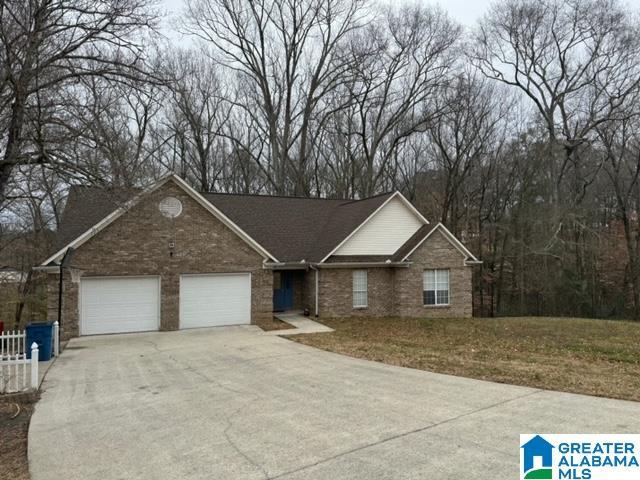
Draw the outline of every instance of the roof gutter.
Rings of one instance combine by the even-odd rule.
[[[274,270],[306,270],[312,265],[305,262],[268,262],[264,261],[263,264],[263,269]]]
[[[483,264],[483,261],[479,260],[465,260],[465,265],[468,266],[480,265]]]
[[[53,264],[43,265],[41,265],[32,267],[33,271],[49,273],[58,273],[59,271],[60,265],[56,263]]]
[[[62,326],[63,296],[64,283],[63,279],[64,269],[68,268],[74,253],[74,249],[70,247],[66,250],[62,259],[59,265],[59,270],[58,301],[57,318],[58,324],[61,328]]]
[[[324,263],[314,264],[318,268],[382,268],[386,267],[403,268],[409,267],[413,262],[400,262],[386,261],[384,262],[344,262]]]
[[[387,267],[400,268],[405,268],[410,266],[412,262],[383,261],[385,262],[332,262],[328,263],[316,262],[312,263],[300,262],[263,262],[263,269],[278,270],[305,270],[310,269],[314,270],[318,269],[337,268],[383,268]]]

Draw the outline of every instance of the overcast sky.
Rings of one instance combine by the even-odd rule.
[[[449,12],[451,16],[464,25],[468,26],[472,26],[475,22],[485,11],[492,0],[441,0],[437,2],[429,2],[425,1],[425,3],[439,4]],[[180,13],[184,4],[184,0],[161,0],[164,7],[170,15],[174,15]],[[170,31],[171,27],[167,27],[167,34],[171,37],[177,39],[178,35]],[[640,0],[633,0],[634,3],[640,3]]]
[[[456,19],[463,24],[470,25],[474,23],[482,14],[486,8],[491,2],[491,0],[442,0],[438,2],[429,2],[432,3],[438,3],[448,11]],[[184,0],[163,0],[166,9],[173,13],[177,13],[181,10]]]
[[[475,23],[484,13],[493,0],[441,0],[437,1],[423,0],[425,3],[438,4],[448,11],[451,16],[462,24],[468,27],[475,25]],[[183,7],[185,0],[161,0],[162,4],[170,17],[180,13]],[[171,22],[168,18],[166,25],[167,35],[175,40],[181,40],[180,35],[170,26]],[[625,3],[633,9],[640,9],[640,0],[627,0]],[[388,2],[394,0],[385,0]]]

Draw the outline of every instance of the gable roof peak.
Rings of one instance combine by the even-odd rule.
[[[447,241],[453,245],[461,254],[465,256],[465,264],[470,265],[483,263],[455,237],[446,227],[442,222],[439,222],[430,229],[426,224],[419,230],[414,235],[401,249],[397,254],[402,256],[402,261],[406,261],[435,231],[440,231]]]
[[[81,231],[76,232],[52,255],[40,265],[47,265],[53,262],[59,261],[69,248],[77,248],[120,217],[130,208],[135,205],[145,196],[159,189],[169,181],[173,181],[179,187],[189,196],[229,228],[262,256],[264,260],[271,259],[277,262],[279,260],[215,206],[194,189],[182,178],[172,172],[163,176],[158,180],[144,189],[140,189],[126,199],[116,202],[112,197],[105,207],[105,212],[98,217],[90,219]],[[87,208],[83,201],[79,203],[82,210]],[[67,214],[67,207],[65,207],[65,218]]]

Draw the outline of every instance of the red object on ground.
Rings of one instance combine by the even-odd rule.
[[[1,334],[4,330],[4,324],[1,320],[0,322],[0,332]]]

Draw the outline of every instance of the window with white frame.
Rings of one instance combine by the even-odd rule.
[[[364,308],[368,306],[368,297],[367,270],[354,270],[353,273],[353,308]]]
[[[430,306],[437,305],[449,305],[450,299],[449,270],[447,269],[431,269],[423,271],[423,303]]]

